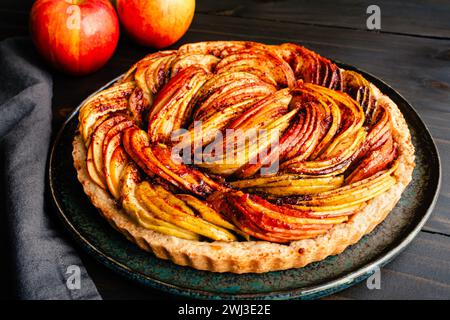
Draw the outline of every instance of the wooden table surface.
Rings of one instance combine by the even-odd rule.
[[[375,32],[366,30],[366,9],[373,1],[337,1],[268,1],[232,0],[228,1],[198,0],[195,18],[188,32],[173,48],[183,43],[210,40],[252,40],[268,43],[297,42],[327,57],[351,64],[369,72],[385,81],[402,94],[415,108],[430,130],[437,144],[442,162],[442,186],[437,204],[431,217],[417,237],[407,249],[381,270],[381,290],[370,290],[362,283],[328,298],[333,299],[390,299],[427,298],[450,299],[450,0],[375,1],[381,9],[381,30]],[[133,44],[127,37],[122,35],[117,51],[105,67],[94,74],[80,78],[69,77],[53,71],[54,83],[53,109],[54,113],[53,127],[56,132],[69,112],[93,91],[108,81],[124,72],[131,64],[152,50]],[[155,290],[141,287],[113,273],[79,250],[88,271],[104,299],[142,299],[177,298]],[[27,19],[32,0],[2,0],[0,6],[0,39],[28,34]]]

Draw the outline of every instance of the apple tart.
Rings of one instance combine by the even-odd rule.
[[[143,249],[177,264],[203,270],[240,273],[265,272],[299,267],[341,252],[370,232],[390,213],[411,179],[414,166],[414,150],[407,125],[397,105],[359,73],[339,68],[336,64],[312,51],[295,44],[268,45],[252,42],[218,41],[187,44],[178,49],[152,53],[138,62],[112,86],[88,98],[79,110],[79,127],[73,142],[74,164],[86,194],[112,226]]]

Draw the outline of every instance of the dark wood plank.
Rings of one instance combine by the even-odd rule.
[[[437,0],[424,2],[420,0],[405,1],[399,0],[388,1],[352,0],[319,1],[301,0],[274,1],[260,0],[232,0],[226,1],[205,0],[197,2],[198,12],[212,14],[269,20],[326,26],[331,26],[362,30],[366,30],[366,20],[368,16],[365,11],[370,4],[377,4],[381,10],[381,32],[397,33],[409,35],[415,35],[446,38],[450,38],[450,20],[448,16],[450,9],[450,2],[445,0]]]
[[[387,299],[450,299],[450,238],[445,236],[423,233],[422,231],[418,236],[406,250],[400,254],[397,258],[382,269],[380,278],[381,288],[369,290],[365,281],[340,293],[336,294],[326,299],[368,299],[372,300]]]

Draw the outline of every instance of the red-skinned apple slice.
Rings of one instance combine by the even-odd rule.
[[[122,131],[129,127],[133,126],[133,122],[128,120],[124,120],[116,124],[109,129],[103,141],[102,151],[103,155],[103,172],[107,186],[112,195],[117,199],[119,198],[120,194],[119,182],[120,176],[116,177],[111,175],[117,174],[123,167],[126,160],[125,157],[120,158],[121,154],[117,153],[115,158],[113,160],[113,155],[117,148],[120,147],[122,139]],[[113,172],[110,171],[113,169]]]
[[[216,56],[208,54],[193,54],[189,53],[187,54],[178,55],[175,59],[171,65],[171,75],[172,77],[181,71],[191,66],[201,67],[206,69],[207,71],[212,72],[216,65],[220,60]]]
[[[208,75],[204,69],[192,66],[180,72],[163,87],[156,97],[149,115],[148,132],[151,138],[152,142],[170,142],[172,132],[182,128],[191,114],[192,105],[191,101],[197,91],[207,79]]]
[[[226,190],[226,188],[214,181],[206,175],[195,169],[189,167],[182,163],[178,163],[173,160],[171,149],[164,145],[160,144],[151,144],[148,136],[144,131],[135,127],[131,127],[124,131],[124,137],[123,141],[125,149],[132,159],[136,159],[136,161],[146,173],[155,174],[171,183],[175,186],[201,196],[205,196],[216,190]]]
[[[113,196],[117,199],[119,199],[121,195],[120,190],[120,179],[124,169],[128,163],[128,158],[123,148],[119,144],[113,152],[109,160],[109,167],[105,169],[107,186]],[[110,142],[110,145],[113,146],[113,138]]]
[[[103,143],[107,133],[113,127],[119,123],[128,119],[124,114],[118,114],[113,116],[112,116],[100,124],[93,133],[90,145],[92,156],[93,162],[100,178],[105,183],[103,171],[104,170],[103,161]]]
[[[128,82],[122,84],[116,85],[103,91],[87,100],[80,109],[79,117],[80,127],[80,132],[86,144],[88,142],[94,128],[93,127],[98,119],[106,114],[117,111],[128,109],[128,100],[136,85],[132,82]]]
[[[295,77],[293,72],[287,63],[276,54],[276,52],[267,48],[261,48],[259,49],[253,48],[249,50],[242,50],[228,55],[219,62],[216,67],[216,72],[220,73],[230,71],[243,71],[255,74],[262,80],[270,84],[280,87],[293,87],[295,84]]]
[[[94,163],[93,152],[92,150],[93,144],[91,143],[88,148],[87,156],[86,161],[86,166],[89,177],[97,184],[101,187],[101,188],[106,189],[105,180],[104,182],[104,177],[100,176],[99,173],[96,168]]]

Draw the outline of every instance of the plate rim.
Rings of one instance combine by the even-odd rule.
[[[376,268],[380,268],[387,264],[407,247],[418,234],[430,216],[434,209],[441,189],[442,171],[441,161],[438,149],[429,129],[415,109],[403,95],[379,78],[368,72],[337,60],[332,60],[341,68],[354,70],[370,77],[389,89],[407,104],[424,128],[432,143],[429,150],[436,155],[437,167],[437,184],[432,200],[424,215],[412,230],[397,244],[374,260],[353,271],[318,285],[294,289],[280,290],[271,292],[238,294],[226,293],[218,293],[197,289],[187,288],[156,279],[131,268],[103,252],[81,234],[66,215],[56,195],[52,170],[56,148],[67,126],[78,113],[84,102],[94,95],[110,86],[125,75],[120,75],[99,88],[82,101],[69,115],[64,122],[53,140],[48,163],[47,179],[52,197],[52,204],[57,210],[58,216],[77,243],[94,258],[109,269],[141,285],[147,286],[173,294],[190,298],[219,300],[224,299],[307,299],[323,297],[343,290],[366,279],[375,272]]]

